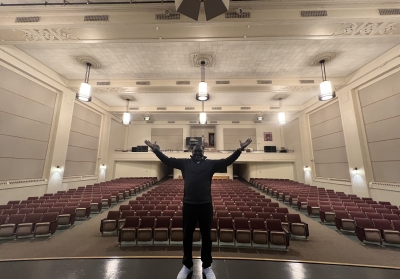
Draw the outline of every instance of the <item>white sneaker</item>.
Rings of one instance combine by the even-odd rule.
[[[208,279],[216,279],[216,277],[212,269],[211,268],[210,266],[209,268],[203,269],[203,273],[206,277]]]
[[[193,271],[193,268],[188,269],[186,266],[183,266],[179,273],[178,272],[177,279],[186,279],[189,274]]]

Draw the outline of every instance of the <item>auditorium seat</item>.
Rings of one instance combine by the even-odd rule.
[[[271,204],[271,201],[268,205],[268,207],[277,208],[279,207],[279,203],[272,202]]]
[[[283,213],[272,213],[271,216],[272,214],[272,219],[277,219],[281,221],[281,224],[284,229],[289,232],[290,232],[289,225],[289,224],[286,219],[286,215]]]
[[[2,215],[14,215],[19,213],[19,210],[17,209],[4,209],[2,213]]]
[[[65,225],[74,225],[76,217],[76,206],[68,206],[64,207],[62,212],[58,217],[58,225],[64,226]]]
[[[49,234],[53,235],[55,232],[58,226],[57,221],[58,217],[58,213],[54,212],[48,212],[43,214],[41,221],[35,225],[34,232],[34,237],[38,236],[39,235],[45,235]]]
[[[158,216],[156,220],[156,223],[154,229],[154,243],[161,244],[168,244],[169,238],[169,232],[171,221],[170,217],[168,216]]]
[[[123,212],[122,210],[120,217],[117,222],[117,228],[120,229],[124,226],[125,221],[128,216],[135,216],[135,211],[131,210],[124,210]],[[139,218],[140,220],[140,217]]]
[[[127,216],[125,220],[124,226],[121,229],[118,237],[119,244],[120,246],[122,242],[131,242],[136,241],[136,233],[140,222],[140,218],[136,216]]]
[[[163,204],[157,204],[155,208],[155,210],[159,210],[164,211],[162,210],[167,210],[167,205]]]
[[[319,202],[316,200],[309,200],[307,204],[307,212],[310,217],[313,216],[317,216],[319,215],[320,207]]]
[[[23,223],[25,219],[25,214],[13,214],[8,217],[7,223],[0,225],[0,237],[10,237],[14,235],[18,224]]]
[[[34,228],[36,224],[40,222],[42,218],[42,213],[31,213],[27,215],[23,223],[18,224],[16,230],[15,234],[16,238],[20,237],[21,236],[26,236],[33,235]]]
[[[141,218],[139,226],[137,230],[137,243],[142,242],[148,243],[153,241],[153,231],[155,224],[155,220],[156,220],[154,216],[143,216]]]
[[[287,208],[279,207],[277,209],[276,207],[276,212],[279,213],[284,213],[286,216],[289,212]]]
[[[221,243],[226,244],[235,244],[234,239],[234,232],[233,221],[231,217],[218,217],[218,221],[219,241],[219,245],[221,245]]]
[[[13,201],[8,201],[7,205],[13,205],[11,206],[15,205],[20,204],[20,200],[11,200]]]
[[[391,210],[387,208],[377,208],[375,209],[377,213],[384,214],[390,214],[391,212]]]
[[[390,220],[388,221],[396,220],[400,220],[400,217],[398,215],[394,214],[389,214],[383,213],[382,215],[383,219]]]
[[[136,211],[135,212],[135,216],[139,216],[141,218],[145,216],[148,216],[149,211],[145,210],[138,210]]]
[[[392,211],[391,209],[392,213],[397,215],[400,216],[400,209],[392,209]]]
[[[261,245],[268,245],[269,243],[268,236],[268,232],[266,229],[265,222],[264,224],[264,219],[260,218],[251,218],[249,219],[250,225],[250,227],[252,235],[252,244]]]
[[[262,211],[262,207],[260,206],[252,206],[252,207],[245,205],[241,205],[240,204],[239,209],[241,212],[248,211],[252,211],[251,208],[259,208],[260,211]],[[256,212],[258,211],[253,210]]]
[[[83,217],[89,218],[91,212],[90,207],[90,202],[88,201],[81,201],[78,206],[76,210],[76,218],[85,218]]]
[[[282,226],[281,221],[276,219],[271,219],[266,221],[266,225],[268,233],[269,243],[273,245],[284,246],[286,250],[288,250],[289,242],[289,232],[285,230]]]
[[[117,230],[118,226],[118,221],[120,217],[120,211],[108,211],[107,216],[106,218],[101,220],[100,228],[100,232],[102,236],[104,232],[113,232]]]
[[[366,212],[365,214],[367,218],[372,220],[373,219],[383,219],[382,215],[378,213],[374,212]]]
[[[384,242],[394,244],[400,244],[400,232],[396,230],[393,229],[392,225],[389,220],[383,219],[372,219],[372,221],[376,229],[380,230],[381,234],[381,236]]]
[[[34,213],[47,213],[49,209],[48,207],[37,207],[36,209],[35,207]]]
[[[277,210],[273,207],[264,207],[263,210],[263,212],[267,212],[271,214],[271,213],[275,213],[276,211]]]
[[[309,233],[308,224],[304,222],[303,223],[299,214],[287,214],[286,216],[289,224],[289,231],[292,235],[299,236],[303,236],[307,239],[308,239]]]
[[[379,230],[375,228],[371,220],[367,218],[354,218],[355,223],[356,227],[356,231],[357,237],[361,242],[366,241],[374,242],[378,242],[382,245],[382,240],[381,235]]]
[[[247,218],[239,217],[235,217],[234,220],[234,233],[236,242],[236,246],[238,243],[243,244],[247,244],[251,245],[251,230],[249,226],[249,222]]]
[[[224,217],[230,217],[229,212],[230,211],[224,210],[222,211],[216,211],[216,216],[217,218]]]
[[[5,224],[8,218],[8,215],[0,215],[0,225]]]
[[[183,227],[182,229],[183,223],[183,217],[181,216],[174,216],[172,218],[170,230],[170,244],[182,244],[183,238]]]
[[[155,205],[151,204],[147,204],[143,205],[143,210],[145,210],[150,211],[155,209]]]
[[[62,207],[53,207],[49,208],[48,212],[56,212],[60,214],[62,213],[63,209]]]
[[[340,231],[340,230],[353,231],[354,233],[355,229],[355,225],[354,221],[351,217],[347,211],[343,211],[340,210],[336,211],[335,212],[335,224],[336,228]]]
[[[162,216],[162,211],[160,210],[150,210],[149,212],[149,216],[153,216],[155,217]]]
[[[127,210],[131,210],[132,209],[130,205],[120,205],[119,208],[120,213],[121,212]]]
[[[13,209],[19,209],[17,210],[24,208],[26,208],[27,204],[14,204],[12,208]],[[1,212],[1,208],[0,210]]]
[[[90,206],[91,213],[100,213],[102,209],[102,198],[100,197],[94,197],[91,199]]]

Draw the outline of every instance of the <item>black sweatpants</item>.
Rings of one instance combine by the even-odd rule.
[[[211,230],[213,217],[213,208],[212,203],[202,204],[190,204],[184,203],[182,211],[183,217],[183,242],[184,254],[182,263],[188,268],[191,268],[193,265],[192,255],[193,233],[195,229],[198,221],[202,238],[202,244],[201,253],[202,267],[207,268],[211,266],[212,260],[211,252],[212,248],[211,234]]]

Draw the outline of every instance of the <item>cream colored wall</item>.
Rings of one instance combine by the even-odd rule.
[[[280,149],[281,146],[284,146],[282,142],[283,138],[281,136],[281,129],[279,125],[269,124],[254,124],[253,122],[245,123],[244,122],[239,124],[220,124],[216,125],[215,130],[215,148],[218,150],[224,150],[223,137],[223,128],[256,128],[256,139],[252,139],[254,144],[256,143],[257,150],[264,150],[264,146],[277,146],[277,149]],[[273,141],[264,141],[263,132],[272,132],[273,136]],[[243,138],[242,141],[244,141],[248,138]],[[237,145],[239,149],[239,141]]]
[[[180,124],[172,125],[150,124],[146,123],[140,124],[142,123],[135,123],[128,126],[127,141],[125,148],[130,149],[135,146],[144,145],[144,140],[151,140],[151,128],[167,128],[169,127],[174,128],[183,128],[183,138],[190,137],[191,129],[190,125],[184,125]],[[185,142],[184,140],[183,143],[182,150],[186,149],[185,145],[184,147]],[[162,150],[163,148],[161,145],[160,147]]]
[[[288,162],[271,163],[267,162],[252,162],[244,164],[240,164],[239,175],[248,181],[252,178],[270,178],[285,179],[294,180],[294,163]]]
[[[159,162],[125,162],[117,161],[115,164],[115,178],[124,177],[157,177],[159,180],[166,176],[167,172],[167,167],[163,163]]]
[[[53,122],[51,127],[49,143],[42,180],[32,182],[27,179],[14,184],[0,183],[0,200],[5,201],[13,199],[25,199],[29,196],[37,196],[86,185],[98,182],[101,177],[105,177],[107,170],[99,171],[99,165],[96,166],[95,175],[87,176],[79,176],[72,178],[64,179],[63,176],[66,158],[74,104],[75,102],[75,93],[68,89],[68,84],[64,79],[48,68],[34,60],[13,46],[0,46],[0,65],[15,73],[19,76],[23,77],[37,84],[57,93]],[[92,103],[81,104],[99,114],[105,119],[102,123],[100,138],[100,145],[97,158],[97,164],[103,160],[107,163],[108,147],[108,135],[111,116],[108,111],[108,106],[94,98]],[[55,167],[60,166],[60,171]],[[84,66],[82,70],[84,73]]]
[[[305,182],[304,166],[303,163],[302,148],[300,132],[300,127],[299,120],[295,119],[282,127],[284,142],[284,147],[289,150],[294,150],[295,157],[294,170],[294,180],[303,183]]]
[[[126,134],[127,130],[127,126],[126,126],[119,122],[120,121],[111,120],[111,123],[109,133],[109,141],[106,170],[106,175],[105,180],[109,181],[115,177],[115,172],[114,153],[116,149],[124,149],[125,143]]]

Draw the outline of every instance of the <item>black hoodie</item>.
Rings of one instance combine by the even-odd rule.
[[[181,170],[184,181],[184,203],[193,204],[204,204],[212,202],[211,193],[211,185],[212,177],[217,170],[230,165],[235,162],[242,152],[240,148],[235,151],[235,152],[225,159],[213,160],[207,160],[204,156],[202,161],[197,161],[192,158],[190,159],[181,159],[166,157],[158,148],[153,151],[158,158],[164,163],[174,168]]]

